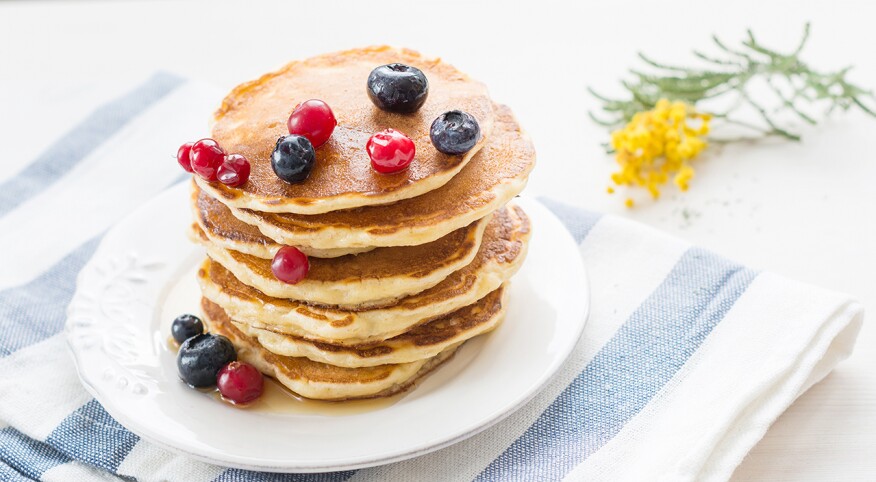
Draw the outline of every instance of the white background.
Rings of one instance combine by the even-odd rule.
[[[633,210],[624,209],[621,198],[604,192],[613,163],[600,147],[608,133],[589,122],[585,112],[599,105],[584,90],[589,85],[611,93],[640,50],[662,60],[686,62],[690,48],[708,49],[712,32],[736,43],[750,26],[765,44],[790,49],[795,45],[805,20],[813,23],[812,38],[803,59],[825,71],[853,64],[852,80],[876,89],[876,2],[825,2],[705,1],[532,3],[453,1],[430,2],[377,0],[364,2],[28,2],[0,3],[0,137],[4,151],[0,157],[0,181],[10,177],[77,119],[72,115],[131,87],[153,71],[163,69],[217,85],[224,90],[292,60],[327,51],[383,43],[409,47],[441,57],[489,85],[495,99],[511,105],[536,142],[540,162],[527,191],[591,209],[616,213],[657,227],[752,266],[855,295],[869,308],[876,307],[876,120],[857,113],[835,116],[816,129],[805,128],[802,143],[775,142],[714,149],[697,163],[697,174],[688,193],[680,195],[670,188],[659,203],[642,202]],[[854,356],[803,396],[781,417],[736,472],[738,480],[861,480],[876,477],[876,330],[865,324]]]

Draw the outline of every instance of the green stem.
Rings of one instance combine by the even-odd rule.
[[[798,46],[790,56],[796,57],[799,55],[806,44],[809,38],[810,32],[810,22],[806,22],[804,25],[804,31]]]
[[[713,57],[707,55],[699,51],[693,50],[693,55],[707,62],[722,66],[742,67],[742,64],[733,61],[720,59]]]
[[[852,102],[855,104],[866,113],[874,117],[876,117],[876,111],[872,110],[868,107],[857,97],[852,97]]]
[[[714,118],[721,119],[724,123],[741,127],[756,131],[760,133],[765,136],[770,135],[772,131],[764,128],[755,124],[744,121],[737,119],[731,118],[725,115],[719,114],[711,114]]]
[[[785,96],[778,87],[773,82],[771,76],[767,76],[767,84],[781,101],[784,106],[796,114],[807,123],[814,125],[818,123],[811,117],[802,111],[794,105],[792,101]]]
[[[620,124],[620,121],[607,121],[600,118],[595,115],[593,111],[588,111],[588,115],[592,121],[604,127],[612,128]]]
[[[741,137],[723,138],[715,138],[709,137],[708,140],[709,143],[719,145],[724,145],[736,143],[745,143],[743,142],[753,143],[761,141],[764,139],[764,136],[755,137],[747,136],[739,136]]]
[[[783,136],[791,140],[798,141],[800,140],[800,136],[789,132],[783,129],[773,122],[763,107],[752,99],[745,90],[740,90],[740,95],[760,114],[762,118],[770,127],[775,134]]]
[[[641,52],[637,52],[638,57],[647,64],[659,69],[680,72],[687,72],[688,69],[680,67],[673,66],[666,64],[659,63],[651,59]]]

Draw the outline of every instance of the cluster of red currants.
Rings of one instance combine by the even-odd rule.
[[[193,143],[189,142],[179,147],[177,154],[177,160],[184,170],[195,173],[204,179],[211,182],[217,181],[232,187],[238,187],[246,183],[249,178],[251,167],[249,162],[243,155],[237,154],[227,155],[224,149],[213,139],[205,138]]]

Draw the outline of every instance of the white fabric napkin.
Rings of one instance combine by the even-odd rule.
[[[773,421],[802,393],[850,354],[863,318],[862,307],[847,296],[747,268],[649,228],[621,218],[589,213],[549,199],[541,200],[562,219],[578,242],[590,278],[592,307],[585,333],[567,364],[538,396],[503,422],[478,435],[447,448],[407,461],[363,470],[284,477],[213,466],[162,450],[120,426],[81,388],[61,331],[77,273],[90,257],[105,230],[126,213],[181,178],[173,155],[178,144],[205,134],[205,120],[220,98],[216,90],[161,73],[120,97],[93,103],[95,111],[66,116],[80,121],[66,133],[60,131],[40,155],[0,181],[0,389],[0,480],[113,480],[122,476],[145,480],[391,480],[725,480]]]

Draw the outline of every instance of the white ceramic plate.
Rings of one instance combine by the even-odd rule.
[[[188,388],[178,379],[174,352],[168,347],[169,325],[178,314],[199,311],[199,293],[194,274],[204,253],[186,239],[185,232],[191,222],[188,183],[183,183],[161,194],[115,226],[105,237],[92,259],[82,271],[68,313],[66,332],[82,383],[116,420],[141,437],[159,445],[211,463],[247,469],[280,472],[321,472],[379,465],[418,456],[472,436],[509,415],[535,395],[565,361],[581,335],[588,311],[589,293],[585,273],[574,241],[555,216],[533,199],[517,199],[532,219],[533,233],[527,261],[512,282],[507,319],[497,331],[464,344],[454,358],[410,392],[387,403],[354,410],[333,408],[339,405],[322,402],[305,410],[244,410],[227,405],[208,394]]]

